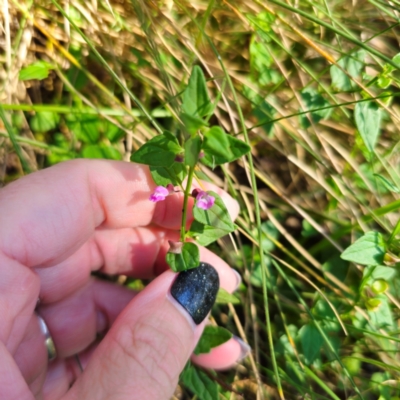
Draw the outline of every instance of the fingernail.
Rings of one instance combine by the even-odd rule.
[[[215,302],[219,287],[219,277],[217,272],[209,263],[200,263],[199,267],[185,271],[179,273],[171,288],[170,292],[172,296],[189,314],[197,326],[205,319]]]
[[[240,345],[241,353],[237,362],[239,362],[241,361],[249,355],[251,351],[251,347],[240,338],[234,335],[233,337],[238,343]]]
[[[236,285],[234,289],[235,292],[239,287],[242,282],[242,280],[241,276],[238,271],[237,271],[233,269],[233,271],[236,276],[236,281],[237,279]]]

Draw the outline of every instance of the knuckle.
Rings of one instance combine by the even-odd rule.
[[[172,394],[178,382],[179,375],[183,367],[184,360],[180,357],[182,345],[180,341],[179,336],[165,330],[161,324],[154,319],[148,319],[144,321],[139,321],[133,326],[124,326],[116,337],[118,344],[123,350],[129,361],[134,367],[137,380],[136,385],[144,384],[147,397],[150,390],[156,394],[154,398],[163,398],[168,394]]]

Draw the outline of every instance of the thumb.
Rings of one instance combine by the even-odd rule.
[[[126,399],[167,400],[171,398],[177,385],[179,376],[190,356],[203,330],[206,318],[214,303],[219,287],[219,277],[215,269],[208,264],[202,262],[198,268],[182,272],[177,275],[168,270],[158,277],[131,301],[115,322],[90,359],[83,374],[79,377],[64,399]]]

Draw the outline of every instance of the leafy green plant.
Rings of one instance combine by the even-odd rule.
[[[224,203],[216,192],[197,189],[192,190],[192,183],[196,176],[196,167],[199,162],[212,167],[234,161],[250,151],[250,147],[242,141],[229,135],[219,126],[208,127],[207,121],[210,117],[213,109],[202,70],[195,65],[182,96],[182,112],[180,116],[183,128],[177,136],[170,132],[166,131],[148,141],[132,154],[131,161],[148,165],[157,187],[149,200],[154,202],[163,201],[167,197],[181,191],[184,195],[180,238],[180,242],[170,242],[170,248],[165,260],[174,272],[178,272],[198,267],[200,263],[199,249],[196,244],[187,240],[193,240],[201,245],[207,245],[236,230]],[[189,364],[182,373],[181,380],[189,390],[204,400],[213,400],[218,397],[218,385],[202,371]],[[229,340],[233,336],[226,329],[207,325],[194,352],[196,354],[207,353],[213,348]],[[194,198],[193,215],[194,219],[189,230],[185,229],[190,196]]]
[[[35,79],[40,80],[44,79],[48,77],[49,73],[53,68],[52,64],[49,63],[41,60],[36,62],[35,62],[27,66],[22,69],[21,70],[19,74],[19,79],[23,81],[27,80],[31,80]]]
[[[192,73],[182,96],[182,117],[183,128],[180,134],[180,141],[173,133],[166,131],[148,141],[131,155],[131,161],[142,164],[149,165],[153,179],[158,186],[150,199],[154,202],[163,201],[168,196],[180,191],[184,193],[180,238],[180,242],[172,243],[165,259],[173,271],[177,272],[197,267],[200,261],[198,248],[195,243],[185,242],[189,237],[203,245],[207,245],[220,238],[234,231],[235,227],[223,202],[216,192],[197,189],[192,190],[192,184],[196,176],[196,167],[199,161],[209,166],[215,166],[234,161],[250,151],[250,147],[244,142],[225,133],[221,127],[217,126],[208,127],[207,119],[211,116],[213,106],[209,96],[205,79],[202,71],[199,66],[194,66]],[[196,198],[193,213],[194,220],[188,232],[186,229],[186,218],[189,205],[189,196]]]
[[[364,305],[371,319],[370,323],[376,327],[385,327],[394,328],[393,315],[388,303],[388,299],[384,294],[389,290],[390,282],[395,276],[397,271],[389,265],[394,264],[396,260],[390,252],[390,246],[380,232],[372,231],[365,234],[357,240],[341,254],[341,258],[345,260],[364,265],[363,278],[359,287],[359,292],[360,296],[364,301]]]

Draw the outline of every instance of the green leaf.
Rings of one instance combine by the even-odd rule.
[[[229,230],[216,228],[212,226],[206,225],[195,220],[191,224],[190,230],[188,233],[189,237],[191,237],[196,240],[197,243],[202,246],[207,246],[213,242],[226,235],[233,231]]]
[[[24,112],[14,112],[11,116],[11,124],[14,129],[19,130],[23,128],[26,121],[25,117],[23,113]]]
[[[202,335],[193,353],[197,355],[211,352],[212,348],[216,347],[226,342],[233,337],[232,333],[224,328],[216,326],[207,325],[204,330]]]
[[[322,266],[322,270],[325,272],[329,272],[338,279],[343,283],[346,277],[349,269],[349,264],[342,259],[340,258],[339,254],[335,254],[335,255],[329,258],[328,259]]]
[[[214,126],[204,133],[204,139],[203,148],[205,156],[202,160],[205,164],[211,166],[218,165],[233,161],[248,153],[251,148],[246,143],[227,134],[218,126]]]
[[[119,141],[125,134],[119,127],[109,121],[98,115],[80,113],[82,114],[67,114],[65,118],[67,126],[77,139],[85,143],[92,144],[97,144],[101,138],[106,137],[110,142],[115,143]]]
[[[386,106],[391,106],[393,99],[393,92],[389,90],[385,91],[384,91],[380,94],[382,95],[381,102]]]
[[[112,146],[102,145],[102,149],[103,153],[105,159],[116,160],[122,160],[122,155],[119,150]]]
[[[250,65],[252,73],[257,72],[261,74],[264,71],[270,69],[274,62],[272,57],[265,43],[258,41],[259,35],[253,35],[250,45],[249,49],[250,53]]]
[[[198,130],[204,126],[208,126],[208,123],[202,119],[198,117],[184,113],[180,113],[180,119],[181,119],[187,131],[191,134],[195,134]]]
[[[382,113],[375,101],[364,101],[356,104],[354,113],[356,125],[359,132],[367,148],[371,152],[373,152],[380,132],[380,126],[382,115]]]
[[[58,153],[58,151],[54,151],[50,152],[47,156],[47,161],[49,165],[53,165],[60,162],[75,158],[77,156],[71,151],[70,153],[71,147],[71,142],[66,138],[64,134],[59,132],[52,135],[53,140],[56,147],[60,150],[65,150],[65,153]]]
[[[394,193],[400,193],[400,190],[395,186],[387,179],[381,175],[377,174],[373,174],[374,176],[378,178],[385,187],[390,191]]]
[[[388,298],[384,295],[379,295],[370,300],[375,300],[377,304],[380,300],[380,304],[376,306],[374,310],[368,310],[368,314],[370,318],[369,322],[373,327],[377,329],[384,328],[395,329],[395,325],[391,308],[388,302]]]
[[[364,66],[365,52],[364,50],[360,50],[352,55],[346,56],[339,60],[337,64],[341,67],[351,76],[355,78],[359,78],[361,74],[362,70]],[[330,71],[332,82],[332,87],[339,91],[349,91],[356,88],[358,86],[337,66],[332,64]]]
[[[398,235],[399,235],[400,231],[400,219],[399,219],[396,224],[392,231],[390,236],[387,242],[389,246]]]
[[[52,65],[44,61],[38,61],[31,64],[26,67],[22,68],[19,74],[19,80],[23,81],[28,80],[34,80],[32,79],[42,80],[48,77],[49,73],[49,71],[53,69]]]
[[[71,153],[69,154],[63,154],[53,153],[49,153],[47,156],[47,161],[49,165],[53,165],[58,163],[70,160],[75,158],[75,155]]]
[[[257,29],[261,32],[270,32],[272,28],[272,25],[276,18],[273,14],[267,11],[264,11],[259,13],[255,16],[251,14],[246,15],[246,16],[249,20],[253,29],[257,30]]]
[[[280,355],[287,354],[293,356],[295,356],[294,345],[294,340],[298,335],[298,330],[297,326],[291,324],[291,325],[286,326],[291,339],[290,341],[287,334],[283,334],[279,339],[275,349]]]
[[[273,123],[269,123],[268,120],[273,120],[275,116],[276,112],[276,110],[271,104],[264,100],[256,106],[254,107],[253,111],[253,115],[257,118],[258,122],[259,123],[264,122],[261,126],[266,133],[267,135],[271,136],[273,132],[272,130],[274,125]]]
[[[226,289],[220,288],[218,292],[216,300],[216,304],[226,304],[230,303],[235,304],[240,304],[240,300],[234,295],[229,293],[225,290]]]
[[[45,133],[46,132],[56,128],[59,122],[59,115],[55,113],[47,111],[42,111],[38,112],[31,118],[30,122],[30,126],[32,131]]]
[[[193,215],[195,220],[203,224],[227,231],[232,231],[236,228],[232,221],[225,205],[219,195],[212,191],[207,192],[215,198],[215,202],[213,206],[208,210],[204,210],[194,206],[193,211]]]
[[[99,141],[100,137],[101,129],[101,122],[102,122],[98,116],[96,116],[85,114],[87,115],[82,115],[78,121],[80,129],[76,129],[74,132],[77,138],[85,143],[95,144]]]
[[[302,222],[302,227],[301,236],[305,238],[309,238],[314,236],[318,234],[318,231],[310,224],[308,220],[304,219]]]
[[[83,20],[83,18],[81,12],[76,8],[72,6],[70,6],[67,13],[68,17],[72,20],[71,21],[79,26],[82,24]]]
[[[218,399],[218,386],[216,382],[212,380],[202,371],[192,366],[188,366],[190,367],[185,368],[180,377],[184,385],[194,394],[198,396],[199,400],[214,400]]]
[[[97,159],[105,159],[118,160],[122,160],[122,156],[120,152],[112,146],[108,146],[103,144],[90,144],[84,146],[82,150],[82,155],[84,158]]]
[[[372,191],[373,193],[378,192],[382,194],[388,193],[388,189],[384,184],[381,179],[377,179],[374,175],[376,169],[375,165],[370,162],[359,164],[358,168],[361,174],[367,182],[365,182],[363,178],[361,178],[359,173],[355,172],[351,175],[351,179],[354,186],[359,188],[363,190]],[[359,147],[367,159],[370,159],[371,153],[365,148],[364,144],[360,135],[356,135],[356,143],[355,145]]]
[[[67,125],[74,134],[77,139],[85,143],[96,144],[105,136],[112,144],[118,142],[125,134],[119,127],[99,116],[88,114],[69,114],[66,118]]]
[[[275,241],[278,239],[279,235],[279,230],[275,227],[271,221],[267,221],[262,223],[260,227],[262,232],[261,247],[266,253],[271,252],[276,246]],[[254,231],[254,235],[258,234],[256,233],[258,232]]]
[[[312,364],[317,358],[319,356],[321,347],[323,343],[323,338],[321,334],[314,324],[310,324],[304,325],[299,331],[299,336],[301,341],[303,352],[305,359],[305,363],[308,365]]]
[[[263,270],[259,261],[255,264],[255,265],[251,272],[250,278],[250,282],[252,286],[261,288],[262,286],[263,288]],[[266,264],[270,265],[270,261],[269,258],[266,258]],[[269,282],[267,283],[268,287]]]
[[[392,81],[392,80],[390,77],[380,74],[377,80],[377,86],[382,89],[386,89],[387,87],[391,85]]]
[[[164,133],[153,138],[140,147],[131,157],[131,161],[152,166],[165,167],[171,167],[177,155],[183,152],[183,150],[179,144],[177,138],[172,133],[165,131]]]
[[[383,238],[381,234],[375,231],[368,232],[356,241],[341,254],[341,258],[345,260],[364,265],[378,265],[383,263],[383,259],[386,251],[386,246]]]
[[[199,66],[194,66],[187,86],[183,94],[183,100],[182,109],[184,113],[189,115],[202,117],[206,116],[211,112],[213,107],[209,97],[205,78],[203,72]]]
[[[204,133],[204,144],[203,148],[207,155],[211,155],[215,157],[225,158],[228,151],[229,146],[228,137],[229,137],[223,130],[223,129],[218,126],[212,126],[208,131]],[[228,158],[224,159],[223,162],[228,162],[229,155]]]
[[[329,102],[320,94],[313,88],[310,87],[305,89],[301,93],[301,97],[305,106],[306,110],[310,110],[330,106]],[[331,112],[331,108],[311,112],[311,118],[314,123],[317,123],[324,119],[328,118]],[[308,114],[304,114],[299,117],[302,128],[307,128],[311,126]]]
[[[253,35],[249,48],[250,56],[250,62],[251,78],[260,85],[264,86],[272,84],[276,84],[282,79],[282,75],[273,67],[274,61],[266,43],[270,38],[259,30],[258,33]],[[262,41],[259,40],[262,36]]]
[[[198,267],[200,263],[199,249],[196,244],[187,242],[183,246],[180,254],[177,254],[168,252],[166,256],[166,261],[171,268],[175,272],[179,272]]]
[[[105,120],[104,121],[104,125],[106,137],[108,138],[111,143],[115,143],[117,142],[125,136],[125,132],[117,126],[109,121]]]
[[[376,372],[371,375],[369,385],[372,390],[374,394],[381,395],[378,400],[390,400],[394,397],[391,394],[390,378],[391,378],[390,374],[387,370],[385,373],[380,372]],[[398,382],[396,385],[397,392],[399,388]],[[386,384],[383,382],[387,381]],[[384,370],[387,368],[383,368]]]
[[[167,186],[170,182],[175,186],[181,185],[183,181],[187,174],[186,166],[183,163],[175,162],[168,168],[164,167],[160,167],[150,166],[150,171],[153,179],[156,184],[162,186]]]
[[[315,317],[319,319],[332,320],[336,318],[334,313],[331,307],[325,299],[321,298],[316,301],[316,302],[312,308],[312,312]]]
[[[75,66],[73,66],[67,70],[66,76],[68,80],[71,83],[72,87],[71,89],[67,84],[64,89],[66,92],[79,91],[81,90],[86,86],[89,81],[89,79],[87,75],[79,68]],[[76,53],[75,56],[76,58]]]
[[[399,65],[400,68],[400,53],[399,53],[392,58],[393,62],[394,62]]]
[[[102,159],[103,157],[103,153],[101,147],[98,145],[86,145],[88,146],[84,146],[82,150],[82,157],[92,159]]]
[[[190,167],[195,167],[198,161],[198,157],[201,150],[202,142],[201,138],[199,136],[195,136],[188,139],[185,144],[185,164]]]
[[[386,266],[379,265],[377,266],[368,266],[364,269],[363,274],[363,278],[367,278],[368,282],[372,282],[376,280],[382,279],[389,282],[394,278],[397,272],[397,270],[393,268]]]
[[[98,144],[102,137],[106,137],[113,143],[117,142],[124,136],[124,132],[115,125],[106,120],[100,116],[89,114],[66,114],[66,123],[68,127],[78,140],[88,144]]]

